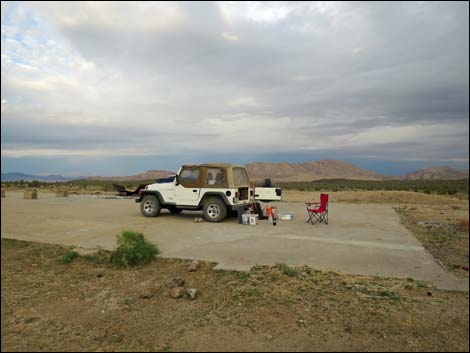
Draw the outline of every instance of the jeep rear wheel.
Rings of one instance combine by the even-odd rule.
[[[211,222],[221,222],[226,218],[227,214],[227,208],[225,204],[221,199],[217,198],[209,198],[204,202],[203,211],[203,215],[206,221]]]
[[[142,199],[140,207],[141,211],[142,214],[146,217],[155,217],[159,215],[161,210],[161,205],[159,201],[156,196],[152,195],[147,195]]]

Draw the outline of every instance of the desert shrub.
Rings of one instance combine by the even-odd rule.
[[[66,264],[71,262],[80,255],[76,252],[72,250],[69,251],[59,258],[59,262],[63,264]]]
[[[378,296],[388,298],[392,300],[397,302],[400,301],[401,298],[399,294],[391,291],[389,290],[382,290],[382,291],[377,292]]]
[[[117,248],[111,253],[110,260],[112,264],[121,267],[125,267],[138,266],[146,264],[153,260],[155,256],[159,254],[159,250],[157,246],[147,241],[142,233],[130,231],[122,231],[122,233],[117,236]]]
[[[302,273],[298,270],[295,268],[289,266],[284,263],[277,263],[275,267],[279,270],[285,275],[289,276],[290,277],[300,277]]]

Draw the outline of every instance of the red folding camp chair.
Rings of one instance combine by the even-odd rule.
[[[307,223],[311,223],[312,225],[316,223],[323,223],[328,224],[328,194],[320,194],[320,203],[314,202],[306,203],[307,207],[308,217]],[[315,204],[316,206],[311,207]]]

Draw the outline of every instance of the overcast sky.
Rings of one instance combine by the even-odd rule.
[[[395,174],[425,166],[440,165],[469,168],[469,3],[463,2],[368,3],[283,2],[123,3],[45,3],[1,2],[1,172],[60,173],[64,175],[127,174],[153,169],[174,169],[183,162],[222,161],[226,162],[285,161],[297,162],[329,158],[348,160],[380,172]]]

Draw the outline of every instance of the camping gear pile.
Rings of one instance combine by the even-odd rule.
[[[256,186],[253,180],[253,188],[252,203],[239,217],[239,223],[245,225],[257,225],[259,220],[268,219],[268,223],[274,226],[277,224],[278,217],[276,213],[277,206],[272,206],[268,205],[263,209],[260,203],[255,201],[255,188]]]

